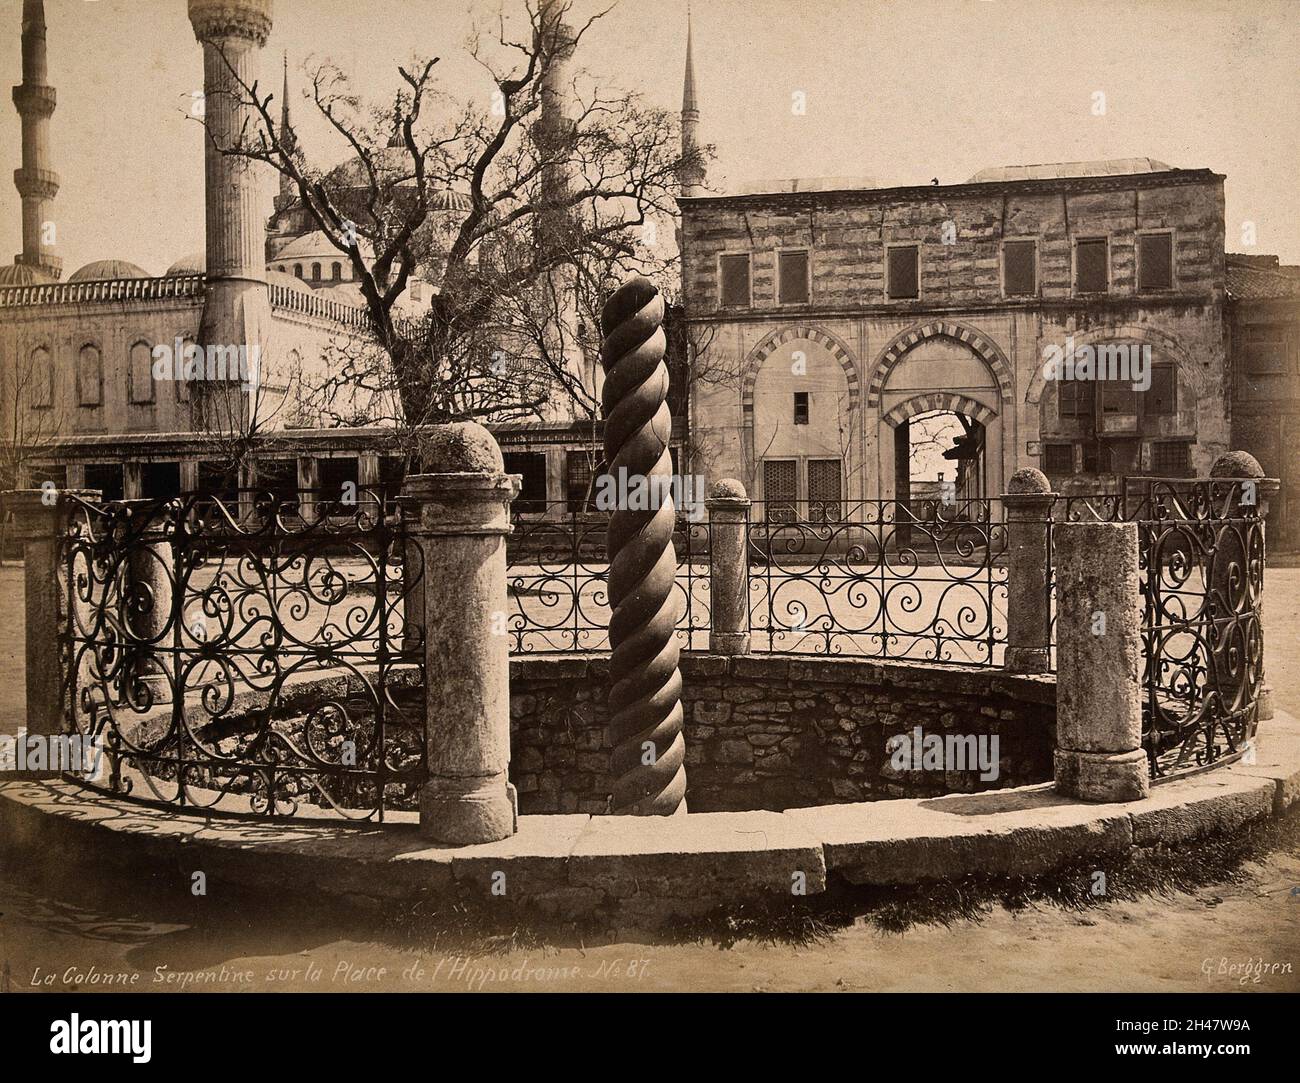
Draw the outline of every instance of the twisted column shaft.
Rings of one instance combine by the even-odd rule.
[[[611,648],[609,706],[614,784],[613,811],[626,814],[666,815],[685,810],[686,784],[678,641],[674,635],[679,606],[675,596],[676,558],[672,542],[675,511],[669,488],[672,472],[669,445],[671,418],[666,402],[669,378],[664,362],[663,300],[653,284],[637,275],[620,287],[602,309],[602,362],[606,375],[602,398],[606,471],[630,484],[640,475],[658,497],[657,506],[638,511],[620,506],[612,513],[607,534]]]

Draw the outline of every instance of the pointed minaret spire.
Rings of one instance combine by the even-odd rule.
[[[287,58],[287,50],[283,55],[283,83],[280,128],[280,140],[291,153],[296,147],[296,138],[291,121]],[[274,208],[279,211],[292,204],[297,196],[296,187],[291,179],[281,172],[279,182],[279,191]]]
[[[683,195],[694,195],[704,182],[705,176],[702,162],[698,160],[699,150],[698,136],[699,112],[695,82],[691,17],[688,5],[688,26],[681,121],[682,164],[679,180]]]
[[[43,0],[24,0],[21,34],[22,82],[13,88],[13,101],[21,118],[22,140],[22,167],[14,172],[14,181],[21,198],[23,251],[15,257],[15,262],[38,268],[57,279],[61,270],[61,262],[43,243],[49,212],[49,205],[59,190],[59,176],[50,168],[49,119],[56,106],[56,91],[46,84],[47,74],[46,32]]]

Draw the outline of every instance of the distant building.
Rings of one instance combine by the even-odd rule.
[[[967,430],[952,450],[962,495],[996,496],[1018,467],[1040,467],[1060,490],[1113,488],[1127,475],[1183,476],[1205,472],[1229,443],[1224,333],[1223,177],[1206,169],[1177,169],[1146,159],[985,170],[961,184],[876,189],[867,182],[780,182],[731,195],[683,197],[684,288],[691,327],[708,329],[710,363],[735,375],[702,391],[690,409],[694,465],[711,477],[738,476],[760,500],[847,504],[874,497],[910,500],[909,420],[939,411],[961,415]],[[1129,379],[1047,380],[1050,351],[1082,347],[1116,358],[1113,347],[1150,348],[1149,387],[1137,391]]]
[[[1267,475],[1281,479],[1281,487],[1270,510],[1268,525],[1270,548],[1300,550],[1300,501],[1295,490],[1300,484],[1300,266],[1281,266],[1276,255],[1227,255],[1228,355],[1232,389],[1232,446],[1255,455]]]

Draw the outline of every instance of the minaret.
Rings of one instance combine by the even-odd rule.
[[[540,207],[534,223],[539,246],[567,245],[573,214],[566,201],[571,189],[568,141],[574,124],[570,115],[571,68],[576,49],[576,37],[572,27],[562,21],[564,12],[557,0],[542,0],[538,14],[544,49],[551,55],[539,87],[540,111],[532,133],[543,158],[556,158],[540,170]],[[597,397],[603,376],[594,354],[585,357],[578,339],[578,315],[576,309],[575,269],[569,264],[563,263],[549,271],[548,302],[556,305],[547,322],[547,347],[554,356],[563,356],[565,367]],[[551,420],[568,420],[564,396],[556,396],[545,410]]]
[[[56,90],[47,84],[46,29],[43,0],[24,0],[21,35],[22,83],[13,88],[13,100],[21,119],[22,141],[22,166],[14,172],[14,181],[22,202],[22,252],[15,257],[15,262],[37,268],[57,279],[61,272],[61,261],[42,245],[42,238],[49,213],[49,205],[59,189],[59,177],[50,167],[49,120],[56,106]]]
[[[258,77],[258,57],[271,29],[272,0],[188,0],[188,13],[197,39],[203,46],[206,135],[204,139],[206,279],[204,307],[199,330],[200,347],[245,348],[265,356],[271,319],[265,276],[264,218],[260,212],[258,172],[253,161],[221,152],[220,147],[234,147],[243,132],[250,136],[257,131],[257,118],[240,85],[252,86]],[[221,419],[208,414],[200,420],[223,428],[243,426],[248,419],[230,408]]]
[[[681,138],[683,162],[679,179],[683,195],[695,195],[704,182],[705,174],[702,162],[692,161],[699,152],[698,132],[699,120],[699,111],[696,93],[693,59],[691,21],[688,9],[688,26],[681,121]]]
[[[296,149],[296,136],[292,128],[290,112],[287,58],[287,51],[283,58],[283,86],[279,138],[286,150],[291,153]],[[291,205],[297,197],[297,189],[291,178],[281,172],[279,183],[279,193],[275,201],[275,211],[280,211]]]

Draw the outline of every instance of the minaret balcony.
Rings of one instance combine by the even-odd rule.
[[[59,190],[60,182],[58,174],[51,170],[22,167],[14,171],[14,183],[21,197],[29,198],[53,199]]]
[[[54,87],[34,84],[21,84],[13,87],[12,97],[17,110],[22,117],[48,118],[55,110],[57,95]]]

